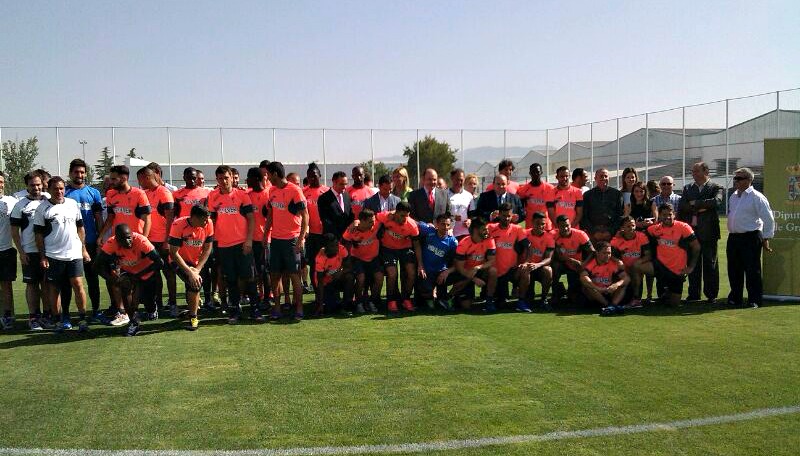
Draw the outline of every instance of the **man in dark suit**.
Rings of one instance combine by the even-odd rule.
[[[691,225],[700,244],[701,248],[700,258],[697,265],[688,277],[688,295],[687,300],[701,300],[701,278],[703,287],[703,292],[709,303],[713,303],[718,296],[719,288],[718,242],[720,238],[720,223],[718,213],[718,209],[723,200],[725,191],[723,187],[711,181],[709,177],[709,166],[703,162],[698,162],[692,166],[693,183],[685,185],[680,200],[678,210],[679,220]]]
[[[348,181],[346,173],[338,171],[333,174],[331,188],[320,196],[317,201],[320,217],[323,227],[323,233],[333,233],[339,240],[347,228],[354,219],[351,206],[351,200],[349,195],[346,190]]]
[[[423,186],[413,191],[409,194],[408,201],[411,208],[410,217],[417,221],[423,221],[427,223],[432,223],[436,216],[449,212],[450,208],[449,196],[446,189],[444,190],[437,188],[438,176],[436,170],[429,168],[425,170],[423,178]]]
[[[493,183],[493,189],[480,194],[476,209],[469,213],[470,217],[478,216],[489,222],[492,222],[492,213],[498,210],[499,206],[504,203],[509,203],[512,208],[512,222],[515,223],[525,220],[525,213],[524,206],[518,196],[507,191],[508,178],[503,174],[499,174],[495,176]]]
[[[400,198],[391,193],[392,185],[391,177],[388,175],[384,175],[379,178],[378,185],[379,192],[365,200],[364,207],[370,209],[377,214],[383,212],[393,211],[401,200]]]

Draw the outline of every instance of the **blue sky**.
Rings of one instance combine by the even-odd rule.
[[[0,51],[6,66],[0,77],[0,125],[254,126],[352,128],[482,128],[535,129],[582,123],[688,104],[800,86],[800,1],[735,2],[583,2],[425,1],[145,2],[47,2],[2,0],[3,28]],[[800,106],[800,95],[794,93],[785,99]],[[497,144],[497,136],[472,141]],[[772,103],[766,98],[753,102],[759,106]],[[4,140],[15,132],[4,128]],[[209,144],[220,142],[211,134]]]

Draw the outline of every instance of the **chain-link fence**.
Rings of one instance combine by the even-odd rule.
[[[690,166],[700,160],[708,162],[714,180],[730,189],[730,176],[737,167],[749,166],[759,175],[763,164],[763,139],[780,137],[800,137],[800,89],[791,89],[558,128],[519,130],[438,130],[236,128],[128,127],[0,127],[0,141],[19,141],[36,136],[39,142],[38,165],[55,174],[66,175],[70,159],[80,157],[96,168],[104,149],[114,163],[129,163],[135,168],[153,160],[163,166],[165,180],[181,186],[182,170],[188,165],[203,170],[213,182],[213,169],[220,164],[235,166],[243,174],[264,159],[282,161],[289,172],[297,172],[304,176],[307,163],[317,161],[327,180],[336,170],[348,171],[357,164],[368,163],[367,171],[373,174],[375,165],[392,169],[408,162],[403,152],[428,135],[447,143],[455,152],[456,166],[479,176],[481,185],[488,184],[497,171],[497,164],[506,157],[516,164],[515,181],[527,181],[529,165],[540,162],[549,181],[554,182],[555,170],[561,166],[586,169],[591,177],[599,167],[608,168],[613,182],[619,185],[620,171],[627,167],[636,168],[642,181],[671,174],[681,185],[691,181]],[[12,189],[22,188],[20,182],[8,182]],[[4,157],[0,157],[0,168],[5,169]]]

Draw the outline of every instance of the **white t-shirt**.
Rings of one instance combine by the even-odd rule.
[[[82,243],[78,234],[78,226],[83,226],[82,215],[76,201],[65,197],[64,203],[54,204],[47,200],[43,201],[36,210],[34,217],[34,226],[43,228],[45,253],[48,258],[66,261],[82,259]]]
[[[26,192],[26,196],[20,199],[14,207],[11,214],[11,225],[20,227],[20,240],[22,247],[24,253],[39,253],[35,241],[35,237],[33,229],[33,219],[35,211],[38,207],[45,199],[44,197],[38,200],[30,200]]]
[[[4,251],[13,247],[11,235],[10,222],[10,215],[18,200],[12,196],[4,195],[0,198],[0,251]]]
[[[473,201],[473,195],[462,188],[461,193],[453,193],[451,189],[448,189],[448,193],[450,204],[450,209],[453,216],[453,235],[457,237],[470,233],[464,223],[468,218],[468,212]]]

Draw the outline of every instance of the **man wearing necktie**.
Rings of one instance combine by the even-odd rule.
[[[425,170],[422,181],[422,187],[413,191],[409,194],[408,201],[411,207],[411,211],[410,215],[412,219],[432,224],[435,217],[450,210],[449,198],[446,192],[436,188],[438,177],[436,170],[429,168]]]
[[[323,234],[328,233],[332,233],[339,239],[350,224],[354,219],[351,206],[351,199],[346,190],[348,179],[346,174],[340,170],[333,174],[331,188],[320,196],[317,203],[318,205],[320,218],[323,226]]]
[[[512,222],[517,223],[525,219],[525,213],[523,204],[518,196],[507,191],[508,178],[503,174],[499,174],[495,176],[492,189],[482,193],[479,197],[476,209],[470,212],[468,216],[473,217],[477,216],[481,217],[488,222],[492,222],[501,204],[508,203],[512,206]]]

